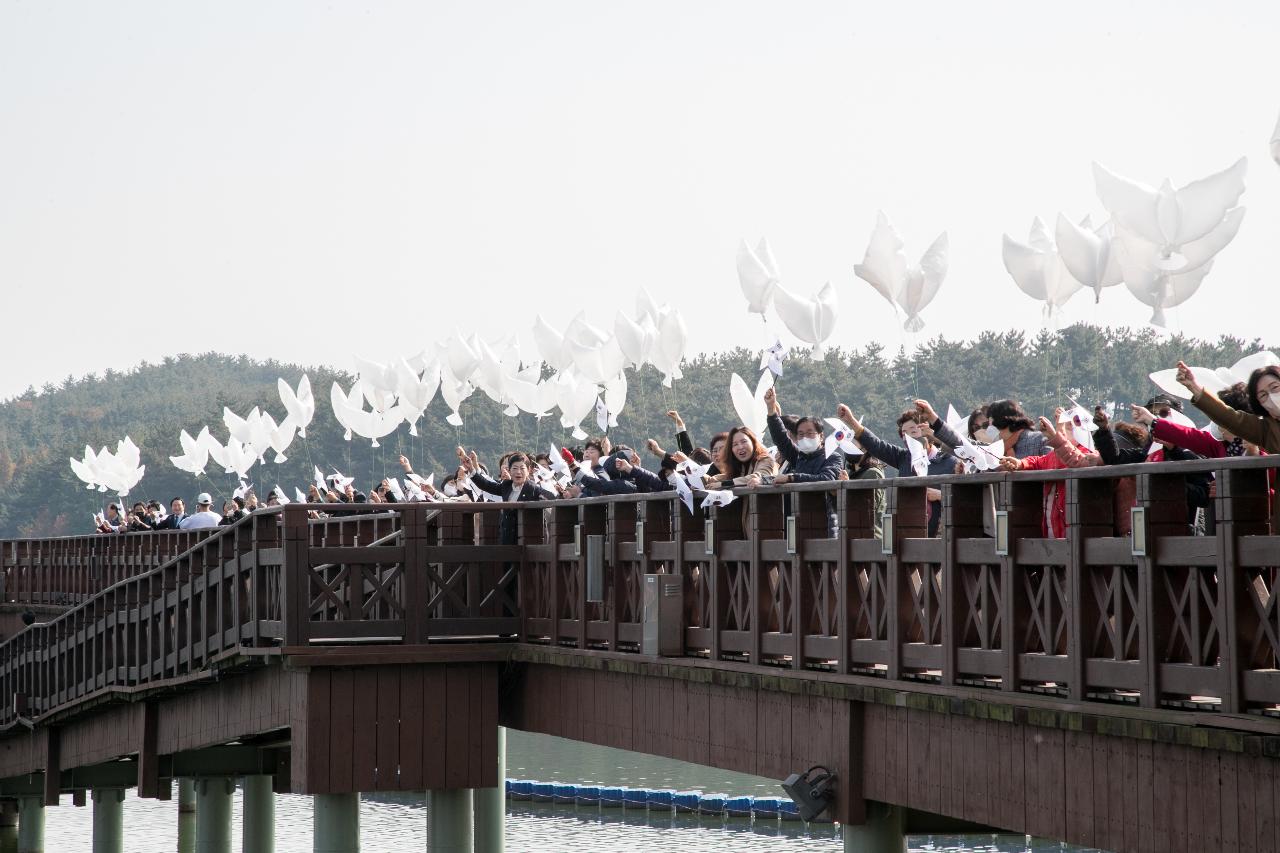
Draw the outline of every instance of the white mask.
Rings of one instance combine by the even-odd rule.
[[[452,482],[443,487],[442,491],[446,497],[456,497],[458,493],[456,488]]]
[[[999,431],[994,425],[989,424],[979,434],[988,444],[993,443],[1001,437]]]
[[[1266,411],[1273,417],[1280,419],[1280,401],[1277,401],[1276,396],[1269,396],[1267,400],[1261,404]]]
[[[798,450],[803,453],[812,453],[818,450],[821,445],[820,439],[813,437],[805,437],[797,440],[796,445]]]

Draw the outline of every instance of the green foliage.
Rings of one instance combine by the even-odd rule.
[[[444,421],[448,410],[437,395],[413,438],[404,425],[377,448],[361,437],[345,442],[329,406],[329,388],[335,380],[347,386],[354,378],[340,371],[210,353],[177,356],[124,373],[113,371],[28,392],[0,404],[0,537],[62,535],[87,531],[91,514],[112,498],[86,489],[72,475],[67,460],[82,455],[84,446],[111,445],[128,433],[140,447],[147,474],[129,499],[186,497],[204,489],[226,497],[236,480],[212,466],[201,480],[172,467],[167,457],[179,454],[178,432],[185,427],[193,436],[203,424],[224,439],[223,406],[243,415],[256,404],[283,418],[276,388],[277,376],[295,384],[304,371],[311,377],[318,410],[305,440],[296,438],[285,463],[258,464],[249,475],[261,496],[278,482],[288,491],[311,482],[313,465],[355,476],[361,490],[398,469],[397,456],[404,452],[420,473],[452,471],[455,445],[473,447],[490,462],[505,449],[545,450],[550,442],[573,443],[556,418],[509,417],[480,391],[463,404],[464,426],[455,429]],[[1209,367],[1226,365],[1264,346],[1225,335],[1215,342],[1160,336],[1148,329],[1107,329],[1077,324],[1058,333],[1043,332],[1030,339],[1018,332],[984,332],[971,341],[930,340],[913,353],[888,354],[874,343],[862,349],[829,351],[824,360],[812,361],[802,349],[790,353],[777,386],[781,405],[789,412],[828,415],[843,401],[877,430],[890,434],[895,416],[916,397],[928,398],[942,413],[950,402],[965,414],[975,404],[1012,396],[1021,399],[1031,414],[1048,412],[1072,393],[1083,403],[1145,401],[1153,392],[1148,373],[1173,366],[1179,358]],[[651,436],[667,447],[675,446],[666,410],[679,409],[697,444],[736,421],[728,393],[730,375],[736,371],[752,385],[758,373],[759,354],[742,349],[696,357],[684,366],[684,378],[667,390],[652,367],[629,372],[629,401],[612,438],[639,447]]]

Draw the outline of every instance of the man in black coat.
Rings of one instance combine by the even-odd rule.
[[[507,470],[510,476],[509,480],[495,481],[481,469],[475,456],[469,456],[459,448],[459,458],[472,483],[482,491],[499,498],[504,502],[542,501],[544,492],[529,479],[532,464],[524,453],[515,453],[507,459]],[[518,518],[515,510],[504,509],[499,516],[499,542],[504,545],[518,544]]]
[[[156,524],[154,529],[159,530],[175,530],[179,529],[181,521],[186,518],[184,501],[180,498],[175,497],[171,500],[170,507],[170,514]]]

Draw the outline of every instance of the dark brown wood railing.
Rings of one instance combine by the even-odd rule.
[[[322,645],[512,641],[635,654],[641,644],[643,575],[679,574],[684,584],[684,657],[868,677],[903,686],[912,682],[1042,694],[1068,702],[1123,703],[1201,711],[1274,713],[1280,705],[1280,537],[1271,535],[1270,471],[1280,457],[1029,473],[831,483],[754,490],[727,507],[691,513],[670,493],[535,504],[405,504],[346,507],[348,515],[310,521],[302,504],[256,513],[233,527],[220,528],[152,567],[141,557],[120,563],[134,572],[107,586],[92,571],[100,558],[52,540],[3,543],[6,569],[30,595],[81,597],[67,612],[0,643],[0,727],[48,717],[109,693],[156,689],[211,676],[223,667]],[[1187,525],[1186,474],[1216,472],[1213,535],[1192,537]],[[1067,538],[1044,539],[1041,523],[1045,482],[1066,488]],[[588,541],[603,536],[604,568],[598,601],[588,601]],[[1142,518],[1129,536],[1127,507],[1117,516],[1114,485],[1132,477]],[[926,486],[944,494],[942,535],[926,537]],[[519,545],[499,543],[498,513],[518,514]],[[883,540],[875,534],[877,490],[885,490],[890,512]],[[154,556],[165,545],[128,546]]]

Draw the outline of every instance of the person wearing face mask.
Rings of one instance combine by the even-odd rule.
[[[789,483],[817,482],[836,480],[844,466],[842,455],[837,451],[828,457],[824,447],[824,427],[820,419],[813,417],[801,417],[797,422],[794,442],[785,428],[775,389],[771,388],[766,392],[764,400],[769,411],[767,422],[771,437],[777,448],[779,459],[789,464],[788,473],[777,475],[773,482],[778,485]]]
[[[987,440],[989,433],[988,429],[991,425],[987,405],[982,405],[972,410],[967,420],[967,435],[970,440],[989,445],[995,439]]]
[[[1070,434],[1070,425],[1058,423],[1062,409],[1057,409],[1053,423],[1046,417],[1039,418],[1039,430],[1047,445],[1054,449],[1044,454],[1020,459],[1012,456],[1004,456],[1001,461],[1001,469],[1008,471],[1031,471],[1058,470],[1071,467],[1084,467],[1097,464],[1097,454],[1077,444]],[[1042,535],[1052,538],[1066,538],[1066,481],[1049,480],[1043,486],[1042,521]]]
[[[837,408],[837,417],[848,426],[865,452],[895,469],[899,477],[948,475],[957,473],[958,460],[952,455],[939,448],[933,437],[951,447],[962,445],[961,440],[938,416],[927,400],[913,400],[915,408],[905,412],[896,420],[903,445],[892,444],[881,439],[855,417],[848,405],[840,404]],[[929,488],[926,493],[929,509],[928,536],[937,536],[941,518],[941,490]],[[922,467],[907,442],[908,438],[920,443],[925,452],[925,463]]]
[[[1250,411],[1239,411],[1228,406],[1211,391],[1201,386],[1188,366],[1180,361],[1177,366],[1177,379],[1192,395],[1192,403],[1221,428],[1269,453],[1280,453],[1280,367],[1270,366],[1259,368],[1252,373],[1246,385],[1246,397]]]
[[[1008,399],[991,403],[987,408],[988,425],[985,429],[981,439],[987,443],[991,443],[999,439],[1004,441],[1005,448],[1004,455],[1020,459],[1036,456],[1041,456],[1051,450],[1043,436],[1036,428],[1017,400]]]

